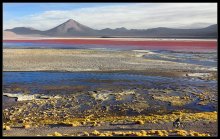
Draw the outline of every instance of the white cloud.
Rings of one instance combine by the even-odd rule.
[[[10,28],[21,26],[27,26],[42,30],[49,29],[58,25],[68,20],[69,19],[73,19],[83,24],[95,29],[112,28],[125,27],[131,29],[138,29],[158,27],[203,27],[212,24],[217,23],[217,3],[142,3],[134,4],[136,3],[131,3],[123,6],[106,6],[100,7],[84,8],[72,10],[67,10],[63,11],[57,10],[46,11],[42,13],[38,13],[33,15],[29,15],[25,17],[21,17],[15,20],[3,21],[3,29]]]

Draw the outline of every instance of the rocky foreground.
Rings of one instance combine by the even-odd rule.
[[[22,96],[16,95],[12,96],[20,99],[13,105],[5,104],[3,111],[3,121],[4,135],[13,136],[78,136],[174,136],[217,136],[217,112],[202,112],[184,107],[198,99],[200,100],[193,107],[209,105],[215,109],[217,105],[217,100],[213,99],[217,95],[210,92],[200,94],[195,92],[191,98],[187,90],[179,96],[173,96],[174,91],[165,89],[165,90],[148,89],[147,92],[140,89],[134,90],[116,90],[112,91],[104,90],[100,91],[76,92],[74,94],[58,95],[39,95],[35,98],[31,96],[27,101],[28,94]],[[172,124],[177,118],[181,118],[182,126],[179,128],[174,128]],[[173,109],[169,109],[170,106]]]

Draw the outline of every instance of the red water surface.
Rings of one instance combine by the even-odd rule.
[[[126,47],[137,46],[134,48],[152,49],[158,49],[177,50],[183,50],[181,49],[188,50],[217,50],[217,41],[215,40],[142,40],[140,41],[136,40],[132,41],[126,40],[113,40],[91,39],[45,39],[41,40],[3,40],[3,42],[11,42],[36,43],[43,43],[62,44],[86,44],[109,45],[115,45],[121,47]]]

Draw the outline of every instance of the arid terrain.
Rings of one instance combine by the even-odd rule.
[[[12,137],[60,136],[89,137],[109,136],[118,137],[142,136],[161,137],[191,137],[195,136],[212,137],[218,137],[218,30],[217,15],[218,7],[216,3],[116,3],[28,3],[3,3],[3,22],[2,63],[3,67],[2,90],[2,120],[3,136]]]
[[[153,58],[160,53],[144,50],[130,50],[118,51],[100,50],[78,49],[3,49],[3,72],[4,70],[3,99],[3,127],[5,136],[112,136],[217,136],[217,89],[216,85],[217,77],[217,69],[214,67],[209,67],[197,64],[183,63],[166,60],[172,58],[166,55],[161,54],[161,58],[165,58],[165,60]],[[177,118],[181,118],[182,126],[179,128],[174,128],[172,124]],[[193,58],[195,59],[207,58],[205,54],[196,53]]]

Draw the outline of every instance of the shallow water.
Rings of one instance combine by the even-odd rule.
[[[192,86],[200,85],[203,83],[208,84],[212,84],[216,82],[214,81],[206,81],[198,79],[177,78],[164,77],[158,76],[150,76],[137,74],[117,73],[111,73],[79,72],[3,72],[3,85],[16,84],[26,84],[26,85],[30,84],[49,85],[47,84],[54,85],[79,85],[77,84],[85,85],[89,85],[88,81],[91,80],[91,84],[94,80],[107,81],[105,80],[113,81],[111,80],[118,81],[132,81],[137,83],[152,82],[152,83],[157,82],[169,84],[171,83],[175,84],[178,83],[184,86],[185,84],[189,84]]]
[[[201,93],[208,90],[214,95],[217,91],[217,81],[209,81],[197,79],[193,79],[182,77],[170,77],[152,76],[136,74],[120,73],[113,73],[91,72],[3,72],[3,91],[8,93],[7,89],[11,89],[10,93],[24,93],[28,91],[29,94],[46,94],[50,95],[57,94],[64,94],[62,95],[73,93],[87,92],[89,90],[115,90],[113,91],[118,92],[117,90],[135,89],[140,90],[137,92],[145,96],[144,99],[148,100],[151,106],[158,105],[165,106],[166,104],[149,99],[148,93],[157,90],[155,95],[163,94],[163,89],[167,89],[171,90],[171,94],[167,95],[178,96],[184,96],[184,94],[191,94],[192,92]],[[199,102],[196,100],[190,104],[183,107],[182,108],[192,109],[196,110],[205,111],[212,111],[216,109],[210,105],[199,106],[195,103]],[[171,107],[167,106],[168,109],[176,109],[179,107]]]
[[[169,61],[183,63],[193,64],[205,66],[209,67],[213,67],[217,68],[217,51],[215,52],[184,52],[174,51],[162,50],[158,50],[156,51],[152,51],[155,53],[148,55],[143,56],[146,58],[153,59]]]

